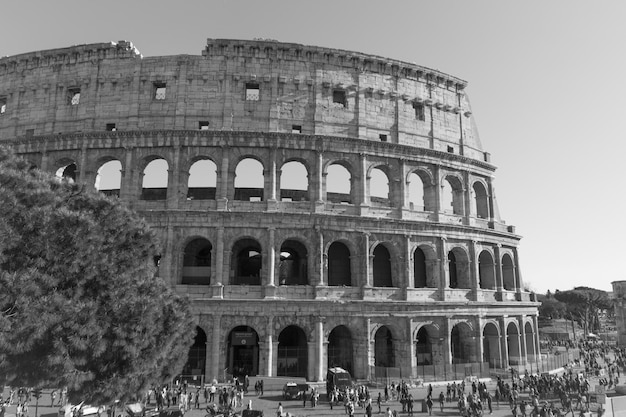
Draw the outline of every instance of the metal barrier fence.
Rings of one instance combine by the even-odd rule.
[[[183,375],[181,374],[174,378],[174,381],[178,381],[180,383],[186,382],[188,386],[200,386],[200,387],[204,386],[204,375]]]
[[[387,384],[393,381],[408,380],[420,380],[424,382],[435,381],[461,380],[471,376],[479,378],[486,378],[490,376],[490,368],[488,362],[479,362],[475,363],[469,363],[442,365],[425,365],[417,366],[415,375],[410,370],[396,367],[370,367],[371,377],[371,382],[379,384]]]

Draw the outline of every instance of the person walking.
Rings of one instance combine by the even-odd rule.
[[[432,410],[433,404],[432,398],[429,396],[428,395],[426,402],[427,407],[429,416],[433,415],[432,414]]]
[[[278,407],[276,413],[276,417],[282,417],[283,413],[283,407],[281,402],[279,402]]]
[[[379,391],[377,398],[376,403],[377,401],[378,410],[378,414],[382,413],[381,412],[382,395]]]
[[[440,409],[443,414],[444,408],[445,396],[442,390],[439,395],[439,399]]]

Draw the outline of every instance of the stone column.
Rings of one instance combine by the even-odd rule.
[[[373,279],[371,271],[369,249],[370,243],[369,239],[371,235],[367,232],[362,234],[362,264],[361,262],[362,280],[364,277],[364,281],[360,283],[362,287],[371,288],[373,285],[372,279]]]
[[[325,175],[323,169],[323,153],[320,151],[316,151],[316,180],[314,194],[314,199],[319,203],[323,203],[324,198],[325,184]]]
[[[212,268],[212,277],[211,281],[213,288],[213,296],[221,298],[221,294],[223,285],[222,283],[227,282],[227,276],[224,271],[224,227],[220,225],[217,229],[216,245],[215,254],[215,264]]]
[[[496,219],[495,220],[494,201],[494,190],[493,183],[494,179],[493,178],[489,178],[487,182],[488,186],[488,199],[489,217],[489,221],[493,223]]]
[[[369,202],[368,185],[367,159],[365,154],[359,154],[360,181],[357,195],[358,201],[359,206],[363,207],[367,207]]]
[[[519,336],[520,334],[520,346],[521,358],[521,362],[526,366],[528,359],[526,341],[526,337],[524,325],[524,320],[525,316],[522,315],[517,318],[520,329]]]
[[[269,192],[268,209],[276,210],[277,194],[277,188],[279,188],[277,170],[276,153],[277,151],[275,147],[271,147],[270,150],[269,173],[269,180],[267,184],[267,188]]]
[[[507,339],[506,318],[507,317],[503,317],[499,319],[501,336],[500,337],[501,352],[501,356],[503,364],[503,368],[509,368],[509,359]]]
[[[450,344],[451,336],[451,330],[452,330],[450,318],[446,317],[444,321],[442,330],[444,334],[440,338],[443,360],[443,366],[451,365],[452,361],[451,342]]]
[[[495,276],[496,282],[495,281],[496,297],[497,300],[502,301],[504,297],[503,292],[503,278],[502,259],[501,248],[502,248],[501,244],[497,244],[494,248],[495,257],[494,261],[495,265],[495,272],[496,272]]]
[[[180,146],[174,146],[174,154],[172,164],[173,166],[168,170],[167,201],[167,205],[168,209],[177,209],[179,204],[179,195],[178,190],[181,189],[179,185],[180,179],[180,158],[181,150]]]
[[[264,286],[264,290],[265,298],[272,298],[276,297],[276,259],[275,236],[275,228],[272,227],[268,228],[267,261],[267,270],[265,282],[261,282]]]
[[[463,174],[464,182],[463,198],[464,216],[469,225],[469,219],[472,215],[477,216],[477,213],[474,212],[472,205],[472,193],[473,189],[471,186],[471,181],[469,173],[466,170]]]
[[[476,246],[478,241],[471,239],[469,247],[469,263],[470,283],[470,287],[473,293],[473,300],[477,302],[479,298],[480,284],[479,285],[480,275],[478,257]]]
[[[76,183],[81,182],[79,183],[87,184],[88,176],[89,172],[86,166],[86,159],[87,149],[86,144],[84,141],[79,154],[79,165],[76,174]],[[91,182],[90,186],[94,186],[94,182]]]
[[[260,364],[259,368],[259,372],[261,375],[265,375],[269,377],[274,376],[275,355],[274,354],[275,349],[274,342],[275,337],[273,323],[273,316],[269,316],[267,319],[265,340],[259,341],[263,343],[259,347]]]
[[[407,290],[410,288],[415,288],[415,279],[412,266],[412,255],[411,248],[412,250],[411,241],[411,235],[404,235],[405,245],[405,262],[404,275],[405,273],[404,288]],[[408,294],[408,291],[404,291]]]
[[[434,209],[436,221],[440,219],[440,215],[442,211],[441,192],[441,176],[440,169],[437,164],[434,168],[434,183],[433,185],[435,193],[435,205]]]
[[[122,169],[122,177],[120,194],[120,198],[127,201],[134,200],[136,185],[133,181],[134,174],[133,176],[134,169],[133,165],[134,161],[134,147],[130,146],[124,148],[125,150],[125,161],[124,165]]]
[[[325,375],[325,366],[327,361],[324,360],[325,356],[324,342],[324,317],[318,317],[315,324],[316,328],[315,330],[316,344],[317,355],[316,360],[316,372],[315,374],[317,382],[323,382]]]
[[[226,146],[222,146],[222,160],[220,168],[220,175],[219,180],[216,184],[217,206],[217,210],[223,211],[227,210],[229,177],[229,148]]]
[[[328,285],[326,274],[325,265],[324,240],[322,229],[316,225],[315,231],[318,241],[317,250],[318,248],[317,259],[318,264],[317,266],[319,270],[317,274],[318,278],[318,282],[313,285],[323,286]],[[314,274],[310,276],[316,276]]]
[[[416,342],[413,338],[413,330],[415,326],[414,318],[408,318],[406,321],[408,338],[407,343],[407,348],[409,357],[407,363],[409,364],[411,371],[411,377],[415,379],[417,372],[417,367],[416,346]]]
[[[216,313],[213,317],[213,325],[212,332],[211,345],[210,352],[211,350],[210,363],[210,370],[209,374],[214,378],[219,378],[221,369],[220,359],[221,357],[220,353],[221,329],[221,315]]]
[[[519,266],[519,254],[517,248],[513,248],[514,259],[513,260],[513,275],[515,278],[516,293],[521,293],[523,289],[523,285],[522,278]]]
[[[440,260],[440,278],[439,283],[440,297],[441,301],[445,301],[446,297],[445,294],[446,290],[449,286],[449,275],[448,271],[449,267],[447,257],[448,250],[447,245],[447,237],[441,237],[439,242],[440,254],[439,258]]]
[[[409,210],[409,189],[407,186],[407,175],[406,160],[402,159],[400,161],[400,170],[399,191],[400,196],[399,207],[402,210]]]
[[[535,362],[538,370],[541,362],[541,354],[539,338],[538,315],[534,315],[533,318],[533,342],[535,345]]]

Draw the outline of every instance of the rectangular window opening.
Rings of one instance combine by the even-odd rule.
[[[7,101],[6,97],[0,97],[0,114],[2,114],[6,113],[7,107]]]
[[[152,85],[154,85],[154,99],[157,100],[165,100],[166,94],[166,83],[160,82],[156,82]]]
[[[333,90],[333,103],[339,105],[343,107],[346,107],[346,92],[343,90],[342,90],[337,89]]]
[[[414,102],[413,107],[415,111],[415,115],[416,119],[421,121],[425,121],[425,109],[423,104]]]
[[[115,123],[107,123],[106,126],[106,131],[115,131],[117,130],[116,125]]]
[[[198,129],[201,130],[209,130],[209,122],[207,121],[199,121],[198,125]]]
[[[379,137],[380,141],[385,142],[387,142],[387,135],[385,134],[380,134]]]
[[[78,105],[80,102],[80,88],[69,88],[68,91],[67,100],[67,104],[68,104],[72,106]]]
[[[260,97],[260,89],[259,84],[255,83],[246,83],[246,92],[245,90],[246,95],[245,97],[246,101],[259,101]]]
[[[454,148],[452,146],[448,146],[447,148],[447,152],[450,153],[454,153]]]
[[[292,133],[297,134],[303,133],[302,132],[302,126],[298,125],[292,125]]]
[[[25,131],[25,135],[26,137],[30,137],[34,136],[34,129],[26,129]]]

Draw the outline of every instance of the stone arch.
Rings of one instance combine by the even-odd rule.
[[[307,247],[297,239],[285,239],[281,245],[280,252],[280,258],[278,266],[278,279],[279,285],[308,285],[308,254]]]
[[[94,188],[105,195],[119,197],[121,188],[123,166],[120,160],[109,157],[100,160],[94,183]]]
[[[417,288],[438,288],[439,284],[438,281],[437,260],[438,258],[436,250],[432,245],[424,244],[420,244],[414,248],[412,257],[413,261],[414,287]]]
[[[187,200],[213,200],[216,198],[217,178],[217,164],[209,156],[200,156],[193,159],[192,160],[188,170],[187,189]]]
[[[332,329],[328,336],[328,357],[327,364],[328,368],[335,367],[341,367],[354,375],[353,347],[354,343],[352,333],[346,325],[338,325]]]
[[[279,185],[280,191],[280,201],[309,201],[309,171],[305,162],[297,159],[293,159],[285,162],[280,169],[280,181]]]
[[[507,350],[509,359],[509,365],[518,365],[522,363],[522,353],[520,343],[520,332],[517,323],[514,321],[509,321],[506,327]]]
[[[415,169],[408,173],[406,180],[408,192],[408,198],[409,208],[412,210],[419,211],[434,212],[436,208],[436,195],[433,178],[432,174],[424,169]]]
[[[486,186],[479,179],[472,184],[473,198],[473,210],[476,217],[485,219],[489,219],[489,199]]]
[[[502,257],[502,270],[503,286],[505,290],[512,291],[516,290],[516,285],[515,268],[511,256],[506,253]]]
[[[199,285],[211,285],[212,251],[213,247],[210,241],[202,237],[196,237],[187,241],[184,247],[183,256],[182,278],[180,282],[184,285],[186,284]]]
[[[62,158],[56,161],[55,167],[58,167],[55,172],[55,177],[60,180],[64,180],[71,183],[75,183],[77,180],[77,175],[78,167],[74,159],[68,158]]]
[[[494,259],[491,253],[486,250],[480,252],[478,259],[479,269],[478,267],[479,275],[479,287],[482,289],[496,290],[496,279],[495,264]]]
[[[196,334],[194,338],[194,342],[189,349],[187,360],[182,370],[182,375],[186,377],[195,376],[204,376],[206,372],[207,335],[205,331],[200,326],[196,326]]]
[[[472,327],[468,322],[458,322],[452,327],[450,334],[450,344],[452,363],[455,364],[467,363],[472,362],[475,355],[475,339]]]
[[[503,368],[502,360],[502,356],[500,340],[500,331],[497,322],[493,321],[489,321],[484,325],[482,333],[483,339],[483,362],[488,362],[491,368]]]
[[[423,365],[433,365],[433,354],[435,346],[437,346],[439,337],[439,328],[432,324],[425,324],[417,327],[413,339],[415,346],[416,363],[418,366]]]
[[[378,204],[389,205],[391,200],[391,184],[388,167],[384,165],[371,166],[367,175],[367,187],[370,197],[370,201],[374,204]]]
[[[243,156],[237,163],[234,170],[234,200],[255,202],[264,200],[264,186],[265,182],[264,171],[264,165],[257,157],[251,156]]]
[[[231,274],[232,279],[231,283],[234,285],[261,285],[262,253],[262,248],[259,242],[253,238],[241,238],[233,245],[231,253]]]
[[[382,325],[375,331],[373,339],[374,341],[374,351],[375,367],[395,367],[396,365],[395,351],[394,340],[391,329],[387,325]]]
[[[329,246],[327,250],[328,268],[328,286],[352,286],[351,267],[351,251],[345,243],[341,241],[334,241]]]
[[[326,196],[326,200],[333,203],[344,203],[351,204],[354,202],[353,193],[353,185],[354,179],[350,164],[345,161],[334,161],[328,163],[324,170]]]
[[[471,289],[471,280],[469,274],[469,258],[465,249],[459,246],[455,246],[449,251],[447,259],[448,260],[449,288],[467,289]]]
[[[169,163],[165,158],[158,156],[150,156],[144,159],[141,182],[142,183],[141,190],[141,200],[165,200],[167,197],[167,191],[169,179]]]
[[[372,252],[372,264],[373,286],[376,287],[394,287],[393,278],[391,253],[384,243],[379,243],[374,246]]]
[[[534,327],[532,323],[527,319],[524,324],[525,343],[527,356],[529,361],[535,361],[537,353],[536,350],[535,340]]]
[[[277,376],[307,377],[308,357],[308,344],[306,332],[301,327],[294,325],[290,325],[281,330],[278,337]]]
[[[464,204],[463,197],[464,191],[462,179],[452,173],[444,176],[441,182],[442,191],[441,194],[441,208],[443,212],[458,215],[464,215]]]
[[[233,328],[228,334],[226,351],[227,353],[226,361],[228,372],[241,381],[247,376],[253,376],[259,374],[259,335],[254,328],[247,325],[241,325]]]

